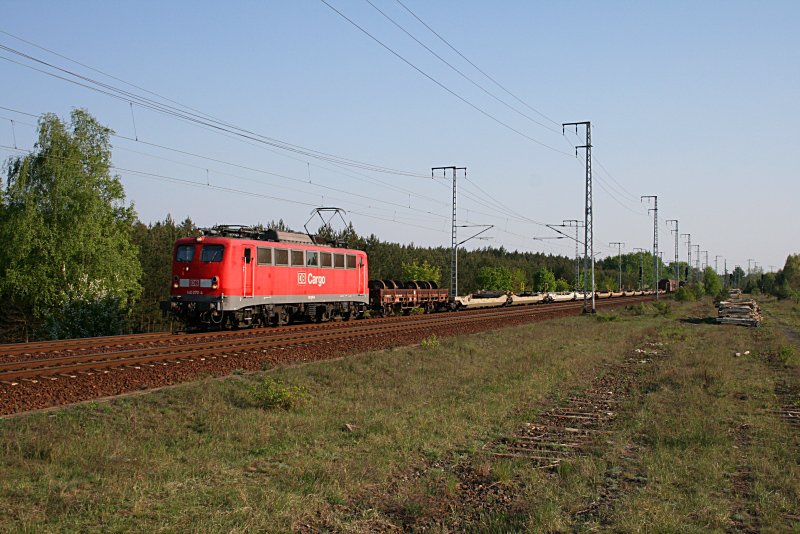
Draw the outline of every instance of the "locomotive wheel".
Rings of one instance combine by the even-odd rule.
[[[275,326],[282,326],[288,324],[289,320],[289,316],[283,309],[276,311],[274,316],[272,324]]]

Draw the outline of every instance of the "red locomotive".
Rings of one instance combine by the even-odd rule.
[[[323,321],[336,317],[346,319],[363,314],[368,304],[368,268],[366,252],[337,247],[335,243],[320,243],[318,239],[305,234],[227,225],[204,230],[202,236],[178,239],[174,247],[170,300],[161,302],[161,308],[183,320],[187,326],[198,328],[280,325],[293,320]]]

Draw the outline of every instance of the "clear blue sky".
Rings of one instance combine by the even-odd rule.
[[[537,124],[479,90],[407,36],[364,0],[327,1],[424,72],[516,132],[469,106],[393,55],[318,0],[275,2],[52,2],[4,0],[1,30],[255,133],[328,154],[421,175],[414,177],[345,167],[199,127],[135,105],[136,133],[128,103],[0,59],[0,106],[35,114],[51,111],[65,117],[73,107],[84,107],[125,138],[114,137],[114,163],[142,221],[190,217],[199,224],[253,224],[280,218],[300,229],[315,205],[344,207],[359,233],[426,245],[449,245],[450,181],[426,179],[432,166],[455,165],[468,167],[468,180],[459,180],[459,224],[494,224],[490,240],[469,243],[572,255],[574,243],[531,239],[556,234],[532,222],[553,223],[583,216],[583,168],[572,147],[583,139],[561,135],[560,122],[592,120],[595,163],[595,249],[603,255],[613,254],[609,241],[624,241],[627,249],[652,247],[653,227],[639,195],[659,196],[660,248],[668,261],[674,256],[674,240],[663,221],[678,218],[681,233],[690,233],[713,267],[715,255],[726,257],[729,269],[753,257],[762,267],[782,266],[787,254],[800,252],[797,234],[800,165],[794,140],[800,119],[799,2],[427,2],[404,0],[405,5],[478,66],[524,102],[515,100],[458,56],[393,0],[372,0],[375,5],[478,84],[543,125]],[[1,32],[1,45],[114,86],[156,98]],[[32,147],[35,118],[0,109],[0,146]],[[52,72],[3,48],[0,56]],[[176,150],[234,163],[239,167],[183,154]],[[173,183],[142,172],[201,184]],[[686,246],[681,239],[680,259],[686,259]],[[227,192],[204,184],[252,193]],[[2,148],[3,160],[13,152]]]

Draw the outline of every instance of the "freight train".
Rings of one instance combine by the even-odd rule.
[[[306,234],[231,225],[224,225],[202,230],[202,236],[177,239],[173,249],[172,284],[169,299],[160,303],[162,310],[177,318],[190,329],[216,329],[252,326],[278,326],[295,321],[323,322],[333,319],[361,318],[368,311],[381,316],[502,306],[539,304],[583,299],[583,292],[535,293],[482,292],[451,298],[447,289],[439,288],[435,282],[424,281],[368,280],[368,259],[365,252],[348,248],[342,244]],[[653,293],[651,292],[596,292],[595,298],[609,298]]]

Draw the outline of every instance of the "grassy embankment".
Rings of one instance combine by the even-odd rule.
[[[175,531],[288,531],[305,527],[361,531],[430,526],[493,531],[570,531],[599,527],[612,531],[654,530],[703,532],[737,527],[774,531],[799,530],[800,480],[797,434],[773,412],[781,403],[774,391],[779,380],[799,386],[797,348],[778,328],[747,329],[680,320],[713,315],[710,303],[673,305],[673,314],[664,316],[652,308],[611,316],[612,320],[575,317],[458,338],[429,341],[418,347],[398,349],[268,372],[278,382],[260,386],[264,376],[236,376],[223,380],[209,380],[145,395],[0,421],[0,530]],[[527,422],[569,392],[585,388],[607,363],[620,362],[648,342],[664,342],[664,354],[639,370],[636,387],[595,452],[554,472],[531,469],[527,462],[496,459],[482,446]],[[471,501],[469,482],[461,474],[467,469],[486,476],[505,498],[499,503]],[[288,409],[264,407],[282,401],[300,403]],[[302,389],[281,391],[282,384]]]
[[[756,297],[757,300],[764,310],[766,314],[791,327],[796,331],[800,333],[800,303],[797,303],[792,300],[778,300],[773,297]]]

